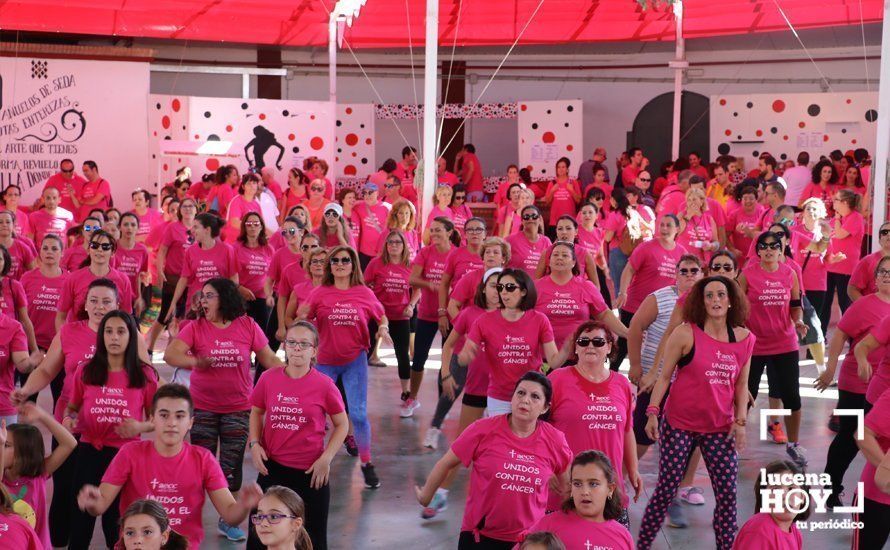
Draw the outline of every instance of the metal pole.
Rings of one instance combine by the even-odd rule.
[[[688,67],[688,63],[685,58],[685,40],[683,36],[683,5],[682,0],[679,0],[673,4],[676,26],[676,58],[669,63],[669,67],[673,68],[675,72],[674,77],[674,91],[672,137],[672,160],[679,158],[680,152],[680,140],[683,78],[685,71]]]
[[[423,178],[419,189],[421,197],[421,219],[425,219],[426,213],[430,211],[435,188],[437,168],[437,152],[436,125],[438,53],[438,31],[439,5],[438,0],[426,0],[426,16],[424,85],[424,111],[423,126],[422,171]]]
[[[329,172],[336,193],[337,188],[336,181],[338,174],[336,166],[337,165],[336,146],[336,120],[338,116],[337,107],[337,56],[338,34],[338,23],[335,15],[331,14],[329,22],[329,42],[328,46],[329,62],[329,108],[331,115],[331,125],[329,129],[328,142],[330,144],[332,153],[329,159]]]
[[[876,251],[880,249],[878,234],[880,226],[886,218],[887,194],[887,183],[890,178],[888,171],[888,155],[890,155],[890,2],[885,2],[883,9],[883,27],[882,34],[877,129],[877,138],[873,165],[871,171],[871,186],[873,190],[872,209],[873,237],[872,250]]]

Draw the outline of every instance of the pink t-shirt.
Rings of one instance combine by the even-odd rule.
[[[144,242],[145,245],[151,248],[155,251],[159,248],[167,228],[173,222],[164,220],[162,217],[159,217],[156,223],[153,224]]]
[[[117,287],[120,306],[121,310],[132,311],[133,305],[133,293],[129,279],[125,274],[113,268],[103,277],[99,277],[93,274],[88,266],[69,273],[64,282],[59,310],[68,312],[67,322],[75,321],[84,309],[89,285],[98,278],[109,278]]]
[[[542,364],[543,345],[554,341],[553,331],[549,319],[541,312],[534,310],[527,310],[517,321],[508,321],[498,309],[482,315],[475,321],[466,337],[481,348],[477,353],[487,353],[490,370],[490,381],[487,395],[501,401],[509,401],[519,378],[528,371],[538,371]]]
[[[222,217],[226,218],[228,206],[237,194],[233,188],[227,184],[217,184],[209,192],[206,199],[208,210],[214,209],[218,211]]]
[[[45,548],[41,540],[36,533],[26,521],[14,513],[8,515],[0,514],[0,547],[21,550],[41,550]]]
[[[581,550],[587,548],[599,550],[635,550],[634,541],[628,529],[614,520],[607,520],[600,523],[587,520],[581,517],[575,512],[569,512],[557,511],[545,516],[531,527],[528,532],[546,531],[555,534],[563,543],[567,549],[574,549]]]
[[[485,397],[489,386],[489,373],[488,356],[482,348],[469,364],[464,390],[467,395]],[[487,311],[471,303],[462,308],[453,322],[453,330],[460,336],[452,352],[456,355],[461,352],[465,344],[467,335],[478,317],[486,313]]]
[[[413,261],[416,257],[421,247],[417,231],[413,230],[406,231],[398,230],[404,236],[408,246],[409,252],[409,260]],[[384,248],[390,229],[386,229],[380,235],[376,244],[374,256],[378,256]]]
[[[56,404],[55,413],[56,419],[61,422],[71,394],[73,390],[75,375],[78,367],[91,359],[96,352],[97,333],[89,327],[88,321],[79,321],[64,323],[59,332],[60,342],[64,355],[64,369],[65,377],[61,394]]]
[[[108,181],[103,178],[100,178],[94,181],[86,181],[77,194],[81,202],[81,205],[77,213],[77,220],[82,220],[88,217],[90,211],[97,209],[105,210],[110,207],[111,199],[111,190]],[[85,204],[84,201],[93,199],[99,195],[103,195],[102,201],[92,204]]]
[[[502,541],[519,541],[530,526],[543,517],[546,509],[548,479],[566,471],[572,459],[571,451],[563,434],[551,425],[539,421],[534,432],[526,438],[519,438],[511,431],[507,414],[475,421],[452,443],[451,450],[467,468],[472,464],[470,479],[461,531],[469,531]],[[484,525],[480,530],[477,526],[484,521]]]
[[[164,222],[161,212],[152,208],[148,208],[145,214],[137,216],[139,220],[139,226],[137,230],[137,237],[144,236],[148,236],[156,226]]]
[[[552,243],[549,238],[539,233],[537,240],[533,243],[529,241],[524,232],[520,231],[509,236],[506,240],[511,248],[511,257],[507,267],[522,269],[530,274],[534,274],[541,257],[546,250],[550,247]]]
[[[890,303],[884,301],[876,294],[871,294],[853,302],[838,322],[837,328],[846,334],[852,341],[849,345],[849,350],[841,364],[838,376],[838,389],[858,394],[866,394],[870,384],[861,380],[858,375],[858,365],[853,352],[854,347],[869,334],[869,331],[880,324],[882,320],[890,316]],[[882,347],[869,354],[868,359],[874,374],[881,370],[879,366],[884,356]]]
[[[461,180],[467,185],[467,192],[479,192],[483,191],[483,178],[481,164],[476,154],[465,152],[462,158]],[[474,167],[471,175],[468,175],[468,171],[465,167],[471,165]]]
[[[610,248],[617,248],[621,240],[627,225],[627,220],[623,215],[616,211],[611,211],[606,217],[603,223],[603,230],[613,232],[612,240],[610,242]]]
[[[874,273],[878,263],[884,257],[884,253],[880,250],[864,257],[859,260],[854,267],[849,284],[860,290],[863,295],[873,294],[877,292]]]
[[[244,215],[250,212],[254,212],[261,215],[262,214],[259,202],[255,199],[248,202],[242,195],[238,194],[230,201],[227,211],[226,224],[222,232],[222,236],[225,241],[231,244],[235,244],[240,233],[240,229],[235,229],[230,220],[241,220]]]
[[[27,307],[27,298],[21,283],[8,277],[3,277],[0,281],[0,312],[14,319],[18,318],[17,313],[19,309]]]
[[[799,349],[797,332],[790,318],[790,305],[792,284],[796,277],[792,268],[786,263],[779,263],[777,271],[767,272],[761,267],[759,262],[750,261],[742,271],[747,281],[747,294],[750,310],[747,326],[757,337],[754,353],[758,355],[771,355],[791,352]]]
[[[438,217],[443,217],[453,221],[453,213],[450,207],[445,207],[443,208],[435,204],[431,209],[427,217],[425,227],[429,228],[433,220]]]
[[[451,210],[453,214],[453,222],[457,231],[463,236],[465,235],[465,225],[468,220],[473,217],[473,213],[468,204],[465,203],[458,207],[451,206]]]
[[[34,477],[20,477],[14,481],[4,477],[2,482],[12,498],[13,502],[21,500],[29,505],[33,511],[35,524],[34,529],[44,550],[53,548],[49,534],[48,517],[46,503],[46,487],[48,478],[45,474]],[[0,543],[5,544],[10,541],[3,540],[3,536],[9,532],[2,527],[5,516],[0,515]],[[27,549],[27,545],[22,546],[10,545],[3,548]]]
[[[483,262],[481,256],[477,253],[470,252],[465,246],[452,248],[446,260],[445,273],[451,274],[450,289],[448,290],[453,290],[457,284],[466,274],[483,268]]]
[[[272,247],[268,245],[250,248],[239,242],[234,245],[238,268],[239,284],[252,291],[257,299],[265,299],[264,284],[273,255]]]
[[[560,285],[554,282],[551,276],[546,276],[534,282],[538,295],[536,309],[547,316],[551,323],[556,344],[559,349],[566,340],[572,336],[576,328],[583,322],[595,318],[605,311],[609,309],[599,291],[590,281],[577,277],[572,277],[566,284]]]
[[[410,267],[394,263],[384,264],[379,256],[372,259],[364,273],[365,282],[383,306],[386,315],[389,320],[404,320],[410,317],[405,315],[404,311],[410,302],[411,294],[411,288],[408,282],[411,271]]]
[[[555,226],[558,220],[561,216],[566,215],[574,217],[577,209],[577,203],[572,195],[573,191],[576,196],[582,195],[577,180],[569,179],[561,183],[554,180],[549,183],[546,192],[549,193],[555,186],[556,190],[553,192],[550,210],[549,225]]]
[[[304,280],[294,286],[288,295],[288,298],[292,293],[296,298],[296,303],[298,307],[307,301],[312,290],[318,286],[311,280]]]
[[[752,516],[742,527],[735,539],[733,550],[803,550],[802,536],[796,525],[792,521],[790,533],[783,531],[773,519],[771,515],[766,513],[759,513]]]
[[[428,246],[421,249],[417,256],[412,262],[412,266],[422,266],[421,276],[424,281],[433,282],[440,282],[445,271],[447,259],[454,248],[450,247],[447,251],[441,252],[434,246]],[[421,287],[421,298],[417,312],[418,319],[433,322],[438,322],[439,295],[437,290]]]
[[[21,282],[26,294],[28,306],[28,315],[33,324],[38,347],[47,350],[56,332],[55,327],[55,317],[61,297],[66,275],[51,278],[43,275],[39,269],[33,269],[22,276]]]
[[[677,215],[685,208],[686,200],[686,193],[677,185],[670,185],[662,191],[656,208],[656,214],[660,217],[666,214],[672,214]]]
[[[474,297],[479,284],[482,280],[485,270],[481,268],[467,273],[453,288],[449,297],[449,300],[453,299],[465,306],[473,302]]]
[[[565,435],[573,454],[590,449],[599,449],[607,455],[614,467],[619,486],[623,486],[624,441],[633,425],[632,415],[635,405],[635,391],[626,377],[610,370],[609,377],[605,382],[597,383],[586,380],[574,366],[556,369],[549,377],[553,386],[553,394],[549,421]],[[551,492],[551,509],[558,509],[561,502],[559,494]],[[628,503],[627,495],[622,491],[625,507]]]
[[[700,247],[693,246],[693,242],[698,241],[703,241],[711,244],[719,239],[716,233],[716,222],[709,212],[699,216],[693,216],[686,223],[684,230],[677,235],[676,242],[684,247],[693,254],[699,257],[702,261],[706,262],[710,259],[711,251],[705,251]]]
[[[437,184],[443,184],[448,185],[452,187],[459,183],[459,179],[455,174],[451,172],[446,171],[442,174],[437,174]]]
[[[74,225],[74,215],[68,210],[58,207],[54,215],[49,214],[45,209],[38,210],[32,213],[30,217],[30,221],[34,232],[34,239],[35,243],[41,243],[45,235],[49,233],[55,234],[61,237],[63,242],[67,242],[66,231]]]
[[[687,253],[686,249],[677,243],[672,250],[665,249],[658,239],[652,239],[637,246],[628,259],[628,264],[634,268],[634,274],[626,291],[626,300],[622,309],[631,313],[635,313],[644,299],[654,291],[664,287],[673,285],[676,280],[676,265],[682,255]]]
[[[129,279],[134,298],[138,298],[138,296],[140,286],[138,277],[140,273],[147,273],[149,269],[149,253],[147,247],[143,244],[137,242],[132,249],[126,249],[119,245],[115,253],[116,265],[118,270],[126,275]]]
[[[882,453],[886,453],[890,447],[890,392],[885,391],[876,402],[865,418],[865,426],[874,432]],[[890,505],[890,496],[879,488],[875,482],[876,467],[867,461],[861,475],[860,481],[864,483],[864,497],[885,505]]]
[[[203,318],[189,324],[179,332],[178,339],[185,343],[195,356],[210,358],[212,363],[208,369],[196,369],[192,371],[190,389],[195,408],[216,413],[229,413],[248,410],[250,406],[249,398],[252,388],[252,382],[250,374],[251,360],[251,352],[257,353],[268,346],[268,341],[262,330],[251,317],[243,315],[233,320],[226,328],[221,328]]]
[[[386,232],[386,222],[388,214],[388,209],[379,202],[375,206],[370,206],[365,202],[354,205],[353,212],[354,223],[359,226],[360,230],[358,246],[358,251],[365,255],[372,256],[376,254],[376,247],[381,234]]]
[[[805,250],[813,241],[814,236],[813,232],[808,230],[802,225],[797,225],[792,228],[793,234],[797,236],[796,246],[791,247],[795,262],[803,268],[805,261],[806,265],[802,272],[803,277],[802,284],[803,288],[809,291],[825,291],[827,288],[827,271],[824,261],[825,253],[818,253]]]
[[[752,331],[746,338],[736,342],[722,342],[714,339],[696,325],[690,325],[693,332],[694,342],[694,352],[691,362],[678,368],[664,408],[666,419],[673,428],[700,433],[711,433],[726,432],[733,422],[734,414],[735,384],[742,370],[751,357],[758,339]]]
[[[170,528],[188,538],[191,547],[199,548],[204,536],[201,514],[207,493],[228,487],[228,483],[215,457],[206,449],[183,442],[181,451],[176,456],[164,457],[158,453],[152,440],[143,440],[125,444],[111,462],[102,478],[102,482],[121,487],[120,498],[120,510],[122,514],[133,501],[141,499],[152,499],[163,505],[170,520]]]
[[[197,242],[186,250],[182,270],[180,275],[188,281],[187,303],[191,303],[191,299],[194,294],[202,289],[203,285],[209,280],[217,277],[230,278],[238,272],[238,267],[235,252],[232,246],[224,242],[217,240],[212,248],[204,249]]]
[[[65,270],[70,272],[81,268],[84,261],[89,257],[89,253],[82,242],[79,242],[64,250],[62,257],[60,261],[60,266]]]
[[[878,363],[872,362],[872,354],[869,355],[869,362],[872,366],[873,372],[872,378],[869,381],[866,396],[866,400],[873,405],[890,386],[890,316],[886,316],[870,327],[870,334],[883,346],[874,353],[880,358]]]
[[[7,276],[13,279],[19,280],[25,271],[29,269],[28,265],[35,261],[35,254],[31,247],[23,242],[22,238],[18,237],[13,240],[12,244],[8,249],[12,261],[10,269]]]
[[[579,225],[577,235],[577,239],[578,243],[591,253],[595,255],[601,254],[604,237],[602,227],[594,226],[592,230],[588,231],[584,227]]]
[[[140,439],[139,435],[125,439],[114,431],[124,420],[131,419],[140,422],[149,416],[153,397],[158,386],[157,376],[154,370],[146,365],[142,365],[146,380],[144,386],[140,388],[130,387],[128,374],[124,371],[108,372],[106,384],[101,386],[86,384],[83,379],[85,364],[81,364],[77,369],[69,403],[78,409],[77,426],[81,442],[90,444],[96,448],[111,447],[119,448],[126,443]]]
[[[324,453],[325,443],[326,418],[344,412],[344,403],[339,391],[331,378],[313,369],[299,379],[290,378],[281,367],[262,372],[250,398],[252,406],[265,411],[262,435],[262,445],[269,459],[289,468],[306,470]]]
[[[752,213],[748,213],[742,208],[734,209],[729,215],[727,221],[727,234],[731,243],[734,248],[743,252],[747,252],[753,244],[755,239],[754,237],[748,237],[738,229],[741,224],[745,228],[759,228],[764,218],[765,210],[763,206],[758,204]]]
[[[182,222],[171,222],[167,227],[161,240],[161,245],[167,247],[165,259],[164,270],[166,275],[173,275],[178,277],[182,271],[186,250],[194,243],[194,239],[190,234],[190,230],[181,223]]]
[[[301,266],[299,260],[290,264],[282,271],[277,289],[279,297],[287,297],[299,285],[308,281],[309,277],[305,270]]]
[[[73,189],[75,194],[79,193],[81,189],[87,180],[76,174],[72,175],[71,179],[66,179],[60,172],[50,177],[45,184],[44,189],[50,188],[54,188],[58,190],[60,194],[60,200],[59,205],[60,207],[73,212],[75,208],[71,195],[68,190],[67,184],[70,183]]]
[[[0,315],[0,415],[6,416],[16,414],[16,407],[12,405],[9,396],[15,387],[14,376],[16,369],[12,359],[12,354],[16,352],[28,352],[28,342],[21,324],[12,317],[5,315]]]
[[[302,256],[300,252],[292,252],[289,247],[285,246],[274,252],[269,269],[268,275],[274,282],[278,282],[282,280],[283,272],[285,268],[291,269],[294,262],[302,262]],[[302,270],[301,264],[297,263],[297,267]]]
[[[865,223],[864,219],[860,213],[854,211],[842,218],[841,227],[850,234],[842,239],[832,237],[829,243],[828,252],[826,257],[830,259],[832,254],[841,253],[846,254],[846,259],[835,263],[827,263],[827,272],[850,275],[858,261],[861,253],[861,244],[865,228]]]
[[[340,290],[332,286],[317,286],[308,297],[309,310],[308,319],[314,319],[319,331],[320,341],[317,360],[319,364],[333,366],[349,364],[361,353],[365,353],[369,346],[368,321],[372,319],[379,321],[385,313],[383,306],[367,286],[358,285],[345,290]]]

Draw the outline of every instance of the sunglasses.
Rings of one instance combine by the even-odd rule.
[[[250,227],[257,227],[261,226],[261,223],[258,221],[248,221],[250,222],[245,222],[245,226]]]
[[[74,170],[73,168],[68,170],[62,169],[61,172],[67,174],[71,174],[75,171]]]
[[[310,244],[305,244],[300,247],[302,251],[307,251],[315,249],[320,248],[320,244],[316,244],[308,245]]]
[[[289,235],[293,236],[297,234],[298,229],[294,228],[291,228],[287,229],[282,229],[281,231],[281,235],[285,237]]]
[[[454,198],[455,201],[462,201],[466,200],[466,195],[455,195]]]
[[[335,257],[330,259],[330,263],[333,265],[337,265],[340,264],[344,265],[348,265],[352,263],[352,259],[351,258],[347,256],[348,257]]]
[[[781,250],[782,246],[781,242],[775,242],[771,243],[759,243],[757,246],[757,250],[765,250],[769,249],[776,250]]]
[[[881,229],[880,231],[879,229],[879,234],[881,237],[886,236],[889,234],[890,234],[890,229]]]
[[[699,268],[695,267],[696,268],[681,268],[678,270],[680,275],[684,276],[695,275],[699,274],[701,270]]]
[[[526,221],[537,220],[540,216],[536,213],[532,213],[534,214],[526,214],[522,215],[522,220]]]
[[[576,345],[580,347],[585,348],[591,345],[596,348],[600,348],[604,347],[607,343],[606,339],[602,337],[595,337],[591,338],[587,337],[579,337],[576,341]]]
[[[100,248],[104,251],[110,251],[113,246],[111,243],[101,243],[91,242],[88,247],[92,250],[99,250]]]
[[[99,230],[101,227],[97,225],[84,225],[83,227],[83,231],[86,232],[90,232]]]
[[[500,293],[504,292],[511,293],[518,291],[516,290],[521,290],[521,288],[518,284],[512,283],[508,283],[504,284],[496,284],[496,290]]]
[[[651,178],[639,178],[641,182],[651,182]]]
[[[386,184],[385,187],[387,189],[392,189],[400,186],[396,184]]]
[[[727,263],[723,264],[714,264],[709,267],[710,272],[719,272],[721,271],[730,272],[734,270],[734,265]]]
[[[285,346],[289,348],[298,348],[302,350],[308,350],[316,346],[311,342],[305,341],[300,341],[292,339],[285,339]]]
[[[292,519],[296,519],[297,516],[293,515],[271,513],[273,514],[254,514],[250,516],[251,521],[254,525],[259,526],[264,520],[268,521],[270,525],[274,525],[279,523],[282,520],[287,518]]]
[[[339,218],[339,214],[335,211],[331,210],[324,213],[324,217],[329,218]]]

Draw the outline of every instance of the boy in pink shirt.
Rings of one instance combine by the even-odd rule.
[[[257,484],[246,485],[240,489],[237,502],[229,490],[227,482],[217,461],[206,449],[188,444],[184,440],[193,423],[193,404],[187,388],[177,384],[168,384],[159,388],[153,400],[151,421],[155,432],[155,439],[138,441],[125,444],[109,466],[99,487],[85,485],[78,496],[78,506],[93,515],[102,515],[119,495],[121,514],[133,501],[143,498],[154,499],[163,505],[170,520],[171,528],[189,539],[190,546],[199,548],[204,537],[201,514],[206,494],[219,514],[230,525],[240,525],[263,496]]]

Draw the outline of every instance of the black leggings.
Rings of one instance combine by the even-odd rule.
[[[822,330],[822,333],[825,337],[827,342],[827,335],[826,331],[828,326],[829,318],[825,315],[824,306],[826,299],[827,291],[806,290],[805,295],[813,307],[819,319]]]
[[[410,350],[410,339],[411,331],[410,329],[411,319],[405,319],[403,320],[389,320],[389,331],[393,344],[394,351],[397,361],[399,380],[409,380],[411,367]],[[370,345],[368,353],[369,359],[372,352],[375,348],[377,337],[378,323],[373,319],[369,321],[369,327]]]
[[[428,358],[430,349],[436,336],[440,330],[436,321],[429,321],[418,319],[415,336],[414,355],[413,362],[411,370],[417,372],[423,372],[425,364]]]
[[[609,364],[611,370],[617,372],[619,369],[621,364],[628,354],[627,341],[625,338],[619,337],[617,341],[617,353],[614,360],[610,360]],[[621,321],[625,326],[629,326],[634,314],[623,309],[619,309],[619,316]]]
[[[832,491],[836,495],[843,491],[843,477],[859,450],[855,438],[858,422],[855,416],[842,415],[838,417],[839,428],[828,449],[825,473],[831,475]],[[839,397],[836,409],[861,409],[866,413],[871,409],[871,405],[866,402],[865,395],[842,390],[838,390]]]
[[[289,488],[296,492],[303,500],[305,504],[305,527],[310,537],[314,550],[327,550],[327,529],[330,498],[330,485],[328,484],[319,489],[311,488],[311,474],[307,474],[302,470],[287,467],[268,459],[265,464],[269,475],[259,474],[257,480],[258,484],[264,492],[270,487],[277,485]],[[250,522],[247,545],[247,550],[260,550],[265,548],[257,537],[254,525]]]
[[[890,534],[890,505],[864,498],[864,513],[853,515],[853,521],[860,521],[864,524],[862,529],[854,533],[853,550],[868,550],[884,548]]]
[[[477,542],[474,533],[470,531],[461,531],[458,543],[458,550],[510,550],[517,546],[517,542],[499,540],[479,535],[479,541]]]
[[[612,309],[612,305],[611,296],[608,287],[606,275],[604,270],[597,266],[597,275],[600,287],[600,292],[605,302],[609,309]]]
[[[432,427],[440,429],[445,418],[463,390],[468,372],[468,368],[459,364],[457,359],[457,355],[452,355],[450,366],[450,374],[457,386],[454,393],[454,399],[450,399],[445,393],[441,391],[442,385],[441,375],[438,377],[439,397],[434,416],[431,422]]]
[[[823,334],[827,334],[826,330],[830,321],[832,306],[835,294],[837,295],[839,308],[842,314],[849,308],[852,302],[847,293],[847,289],[851,276],[832,272],[828,272],[827,277],[827,286],[825,302],[822,305],[822,312],[818,315],[823,324]]]
[[[790,352],[771,355],[752,355],[748,382],[749,390],[755,401],[758,394],[761,377],[765,367],[767,374],[770,396],[781,399],[784,407],[793,411],[801,410],[801,404],[799,378],[799,350]]]
[[[119,449],[114,447],[104,447],[98,450],[90,444],[81,442],[74,452],[73,495],[77,495],[82,487],[87,484],[97,486],[101,483],[102,477]],[[75,501],[70,510],[70,517],[64,519],[70,520],[71,528],[69,546],[69,550],[89,550],[93,535],[96,519],[93,515],[80,510]],[[112,548],[116,544],[119,534],[119,495],[108,508],[101,518],[106,548]],[[57,517],[53,521],[60,521]]]
[[[68,546],[71,529],[71,522],[65,520],[71,512],[72,507],[76,507],[76,495],[73,491],[73,485],[76,461],[75,453],[71,453],[52,475],[53,485],[53,492],[48,514],[49,518],[61,518],[63,519],[48,522],[52,547],[64,547]],[[54,451],[59,445],[53,437],[51,447]]]

